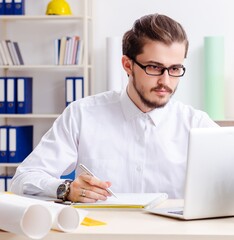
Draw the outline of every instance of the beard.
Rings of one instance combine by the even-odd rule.
[[[146,93],[142,88],[138,87],[136,81],[135,74],[133,74],[133,85],[138,95],[141,100],[142,103],[147,107],[152,109],[157,108],[161,108],[165,106],[169,101],[170,99],[176,91],[177,87],[177,85],[174,91],[172,89],[165,85],[161,84],[151,89],[150,92],[162,89],[165,89],[170,95],[168,98],[162,97],[159,96],[158,99],[157,99],[153,101],[148,98],[147,99]]]

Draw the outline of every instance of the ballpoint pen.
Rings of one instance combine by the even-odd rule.
[[[79,164],[79,167],[85,172],[89,175],[95,177],[95,178],[100,179],[94,175],[87,167],[82,164]],[[108,192],[113,196],[117,198],[117,197],[110,188],[105,189],[108,191],[106,192]]]

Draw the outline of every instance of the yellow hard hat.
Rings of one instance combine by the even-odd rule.
[[[46,12],[46,15],[70,15],[72,14],[69,4],[64,0],[51,0],[48,4]]]

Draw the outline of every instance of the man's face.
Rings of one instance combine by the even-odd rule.
[[[159,76],[153,76],[147,75],[145,71],[138,65],[134,61],[130,60],[131,62],[131,68],[130,79],[128,87],[128,92],[129,96],[133,101],[143,112],[147,112],[155,108],[162,107],[166,105],[169,100],[176,90],[177,86],[179,82],[179,77],[175,77],[169,76],[168,72],[166,69],[163,74]],[[148,65],[163,67],[170,67],[175,66],[182,65],[184,59],[185,53],[185,45],[182,43],[173,43],[172,45],[168,46],[160,42],[151,41],[149,40],[146,44],[143,49],[143,53],[137,56],[135,60],[139,63],[145,66]]]

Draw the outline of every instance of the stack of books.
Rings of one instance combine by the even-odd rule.
[[[33,85],[33,81],[32,77],[0,77],[0,114],[21,114],[32,113],[32,107]]]
[[[10,40],[4,40],[0,41],[0,65],[24,65],[24,63],[21,52],[19,46],[18,42],[13,42]]]
[[[55,40],[55,64],[58,65],[81,65],[83,60],[83,41],[79,36],[75,36],[69,37],[70,36],[65,36],[63,37]]]
[[[0,0],[0,15],[24,15],[25,13],[25,0]]]

